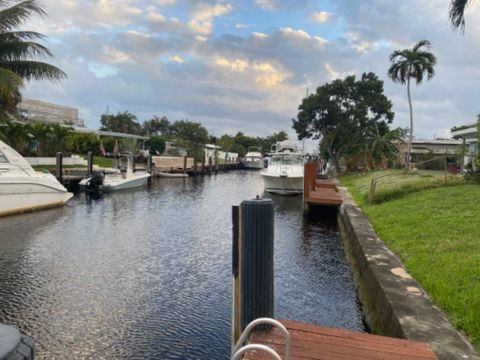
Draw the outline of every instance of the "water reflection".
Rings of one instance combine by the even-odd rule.
[[[301,208],[301,197],[280,197],[263,194],[263,187],[259,174],[255,172],[238,172],[197,179],[162,179],[154,182],[150,189],[107,194],[95,198],[81,193],[63,208],[0,219],[0,321],[16,325],[35,338],[37,359],[69,358],[227,359],[230,346],[231,272],[231,206],[261,194],[274,200],[276,213],[275,274],[275,309],[277,317],[362,330],[362,322],[351,278],[336,229],[303,219]]]

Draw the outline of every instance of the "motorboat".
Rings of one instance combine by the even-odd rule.
[[[0,216],[7,215],[63,205],[73,196],[52,174],[44,172],[37,172],[32,167],[20,154],[11,147],[2,141],[0,141]]]
[[[287,141],[277,143],[275,151],[270,153],[268,167],[261,172],[263,178],[265,191],[272,193],[282,195],[299,194],[303,192],[304,164],[304,156],[298,148],[295,143]]]
[[[124,190],[137,188],[146,184],[151,175],[147,172],[143,171],[138,172],[134,172],[133,167],[133,154],[126,154],[127,160],[127,166],[126,171],[122,171],[119,169],[107,173],[96,171],[92,173],[92,175],[82,180],[79,184],[81,189],[97,191],[107,191],[105,192]]]
[[[245,156],[243,164],[244,168],[249,169],[262,169],[264,168],[264,164],[263,157],[261,151],[261,149],[257,147],[253,147],[249,148],[247,153]]]

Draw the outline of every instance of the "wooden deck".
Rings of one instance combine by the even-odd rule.
[[[342,197],[338,194],[336,184],[329,180],[316,179],[317,171],[317,164],[313,163],[304,164],[304,202],[309,205],[316,205],[339,206],[342,204]]]
[[[288,330],[291,337],[291,354],[290,359],[295,360],[420,360],[433,360],[437,359],[429,345],[421,342],[386,337],[338,329],[321,327],[316,325],[306,324],[290,321],[281,321]],[[284,360],[285,340],[278,330],[274,329],[267,333],[259,331],[253,333],[249,343],[264,344],[274,349]],[[268,354],[252,351],[245,355],[243,359],[272,359]]]

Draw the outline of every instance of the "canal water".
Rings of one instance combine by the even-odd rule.
[[[275,205],[275,316],[281,318],[363,331],[363,323],[350,270],[346,262],[338,232],[332,224],[304,220],[301,208],[301,197],[280,197],[264,194],[260,173],[239,171],[198,179],[157,179],[150,189],[110,194],[94,200],[83,194],[75,196],[65,207],[0,219],[0,322],[12,324],[35,338],[36,359],[127,359],[228,359],[230,347],[231,287],[231,206],[258,195],[271,197]]]

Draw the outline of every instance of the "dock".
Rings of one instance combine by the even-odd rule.
[[[342,199],[338,191],[336,184],[332,181],[327,179],[317,179],[318,168],[318,164],[314,163],[308,163],[304,165],[304,199],[305,209],[312,205],[327,206],[340,206],[342,203]]]
[[[287,328],[291,338],[290,360],[387,360],[433,360],[437,358],[428,344],[421,342],[375,335],[334,328],[330,328],[284,320],[280,322]],[[285,338],[276,327],[268,332],[262,331],[254,331],[250,338],[249,344],[263,344],[275,350],[281,358],[285,359]],[[273,359],[269,354],[253,350],[245,354],[244,359],[248,360]]]

